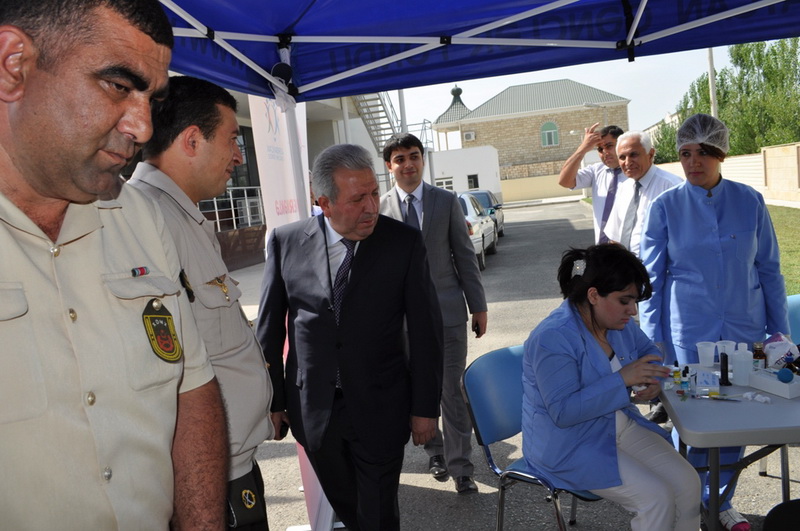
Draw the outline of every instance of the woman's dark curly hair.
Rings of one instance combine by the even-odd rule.
[[[604,297],[613,292],[623,290],[631,284],[635,285],[639,294],[638,301],[650,299],[652,289],[647,271],[640,260],[632,253],[619,244],[610,243],[594,245],[586,249],[571,248],[563,253],[557,276],[563,297],[575,305],[585,302],[590,287],[596,288],[599,294]],[[574,263],[579,260],[584,260],[585,266],[576,268]]]

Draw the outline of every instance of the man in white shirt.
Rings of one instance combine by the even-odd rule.
[[[609,239],[620,243],[638,256],[642,229],[645,215],[650,202],[664,191],[682,182],[681,178],[656,167],[653,163],[655,153],[650,136],[646,132],[630,131],[620,136],[617,140],[616,153],[621,167],[627,178],[625,182],[620,183],[615,202],[606,226],[605,231]]]
[[[604,127],[598,131],[599,122],[586,129],[583,141],[574,153],[567,159],[559,175],[559,185],[571,189],[592,187],[592,202],[596,243],[604,243],[609,241],[604,229],[613,206],[618,185],[627,179],[620,168],[616,153],[617,139],[623,134],[623,130],[617,126],[611,125]],[[595,148],[603,161],[581,168],[584,157]]]

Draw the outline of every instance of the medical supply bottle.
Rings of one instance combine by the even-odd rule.
[[[753,369],[766,369],[767,357],[763,350],[763,342],[753,342],[753,354],[752,358],[753,362]]]
[[[677,359],[674,363],[672,373],[673,379],[673,383],[676,385],[680,385],[681,381],[681,370],[678,362]]]
[[[753,369],[752,353],[747,350],[747,343],[739,343],[733,355],[733,379],[735,384],[741,386],[749,386],[749,376]]]

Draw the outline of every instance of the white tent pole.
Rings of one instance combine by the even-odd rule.
[[[483,38],[479,37],[459,37],[453,36],[450,44],[469,45],[519,46],[549,46],[599,48],[616,48],[616,43],[607,41],[548,39]],[[292,43],[334,44],[351,44],[355,43],[370,44],[440,44],[440,37],[413,37],[409,36],[399,37],[367,36],[292,36]],[[271,43],[280,43],[279,37],[273,36],[264,36],[220,31],[215,33],[215,37],[225,40],[234,40]],[[172,28],[175,36],[204,39],[206,35],[199,30],[187,28]]]
[[[786,0],[761,0],[756,2],[720,13],[682,24],[669,29],[663,30],[638,39],[638,43],[643,43],[650,42],[712,23],[775,4]]]
[[[634,35],[638,28],[640,20],[643,15],[648,0],[642,0],[642,1],[638,8],[627,37],[626,38],[626,43],[630,46],[633,41]]]
[[[301,218],[306,218],[310,216],[310,202],[308,198],[307,188],[308,184],[308,176],[304,175],[301,156],[299,150],[300,145],[296,114],[294,105],[289,105],[284,112],[286,113],[287,131],[289,136],[290,152],[293,169],[298,210]]]
[[[213,41],[267,80],[274,86],[286,92],[286,87],[278,80],[271,75],[241,52],[222,39],[215,36]],[[184,10],[178,6],[171,0],[160,0],[161,3],[169,8],[197,30],[204,36],[208,27],[203,24]]]

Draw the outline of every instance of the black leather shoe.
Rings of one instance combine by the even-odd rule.
[[[667,412],[663,404],[659,402],[656,406],[651,409],[645,416],[645,418],[657,424],[662,424],[668,421],[669,417]]]
[[[429,464],[429,471],[432,476],[439,481],[444,481],[447,479],[448,473],[443,455],[435,455],[430,457]]]
[[[462,476],[454,478],[457,494],[469,494],[478,493],[478,489],[476,485],[471,476]]]

